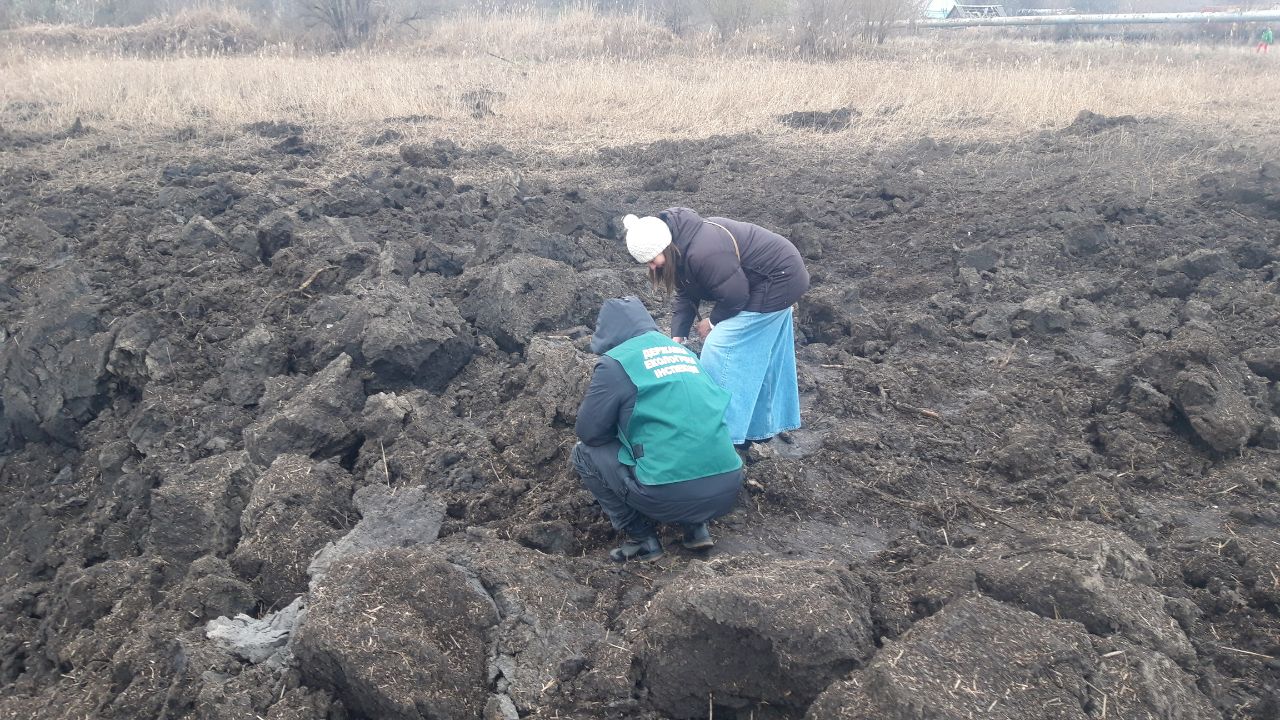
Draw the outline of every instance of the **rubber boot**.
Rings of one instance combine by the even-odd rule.
[[[710,534],[707,523],[700,523],[695,525],[686,526],[683,534],[682,545],[685,549],[693,551],[704,551],[713,547],[715,543]]]
[[[636,561],[641,562],[650,562],[664,556],[664,551],[656,534],[642,539],[628,538],[618,547],[609,552],[610,559],[616,562]]]

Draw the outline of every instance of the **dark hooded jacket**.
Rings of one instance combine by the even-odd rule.
[[[714,325],[743,311],[765,313],[780,311],[794,304],[809,288],[810,277],[799,251],[786,238],[756,225],[720,217],[703,218],[691,209],[678,207],[663,211],[658,215],[671,229],[673,241],[681,257],[671,332],[674,337],[686,337],[702,301],[716,302],[709,318]],[[711,223],[717,223],[733,234],[733,241],[723,228]]]
[[[636,387],[618,361],[603,354],[633,338],[658,329],[650,313],[636,297],[609,299],[602,305],[590,346],[591,351],[600,355],[594,369],[590,384],[579,408],[575,429],[578,438],[587,445],[598,446],[617,440],[618,427],[627,427],[634,409],[637,393]]]

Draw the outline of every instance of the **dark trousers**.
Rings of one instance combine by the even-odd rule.
[[[681,482],[652,486],[641,485],[637,482],[631,469],[618,461],[619,442],[598,446],[590,446],[578,442],[572,453],[572,462],[587,489],[591,492],[615,528],[638,540],[654,534],[656,523],[678,523],[686,529],[724,515],[733,509],[743,481],[742,469]]]

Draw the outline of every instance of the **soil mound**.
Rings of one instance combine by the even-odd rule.
[[[345,354],[341,354],[313,377],[281,376],[269,381],[261,403],[262,411],[258,420],[244,430],[244,446],[251,459],[260,465],[269,465],[282,454],[292,453],[321,458],[327,458],[348,453],[357,446],[359,439],[350,417],[362,406],[363,390],[358,377],[352,375],[352,360]]]
[[[1116,122],[1085,118],[1078,134],[968,147],[923,142],[814,166],[803,153],[733,136],[612,148],[562,161],[440,141],[346,159],[340,169],[294,125],[253,123],[237,144],[101,149],[92,135],[21,145],[0,178],[0,523],[0,716],[70,718],[660,718],[1164,717],[1273,719],[1280,704],[1277,676],[1280,401],[1277,169],[1198,149],[1204,169],[1142,175],[1150,146],[1204,149],[1221,143],[1150,122],[1138,133],[1105,133]],[[626,254],[617,220],[626,212],[651,213],[675,202],[767,225],[797,242],[815,281],[796,312],[804,428],[752,449],[741,508],[715,525],[711,556],[685,553],[666,527],[667,556],[653,566],[617,567],[604,558],[617,536],[568,466],[578,405],[594,364],[589,328],[604,297],[637,294],[664,323],[666,303]]]
[[[447,168],[450,164],[462,154],[462,150],[457,144],[450,140],[441,139],[429,144],[409,144],[401,145],[399,150],[401,158],[412,167],[425,167],[437,169]]]
[[[860,116],[860,112],[848,107],[844,107],[826,111],[797,111],[779,116],[778,121],[784,125],[794,128],[824,132],[834,132],[846,129],[850,125],[852,118]]]
[[[1108,116],[1095,113],[1088,110],[1082,110],[1076,117],[1071,124],[1061,131],[1066,135],[1092,135],[1116,128],[1138,124],[1137,118],[1131,115],[1115,116]]]
[[[1088,633],[1074,623],[1047,619],[980,596],[958,599],[937,614],[918,623],[898,641],[888,643],[868,666],[827,689],[809,710],[808,718],[887,718],[891,720],[925,717],[1055,718],[1099,718],[1105,705],[1110,713],[1149,712],[1172,718],[1199,718],[1216,716],[1216,711],[1187,674],[1165,658],[1129,646],[1096,648]]]
[[[306,619],[291,642],[305,683],[330,690],[351,710],[364,716],[404,720],[440,717],[478,717],[486,702],[485,631],[497,623],[497,613],[490,596],[459,568],[423,549],[390,549],[358,554],[334,564],[310,594]],[[378,598],[377,605],[370,606],[364,598]]]
[[[727,566],[717,569],[699,563],[675,578],[655,595],[643,622],[641,654],[645,685],[656,708],[677,718],[702,717],[709,703],[737,709],[763,705],[801,710],[834,679],[875,652],[868,590],[860,578],[846,570],[802,563],[774,563],[762,568]]]
[[[277,457],[254,487],[242,516],[240,541],[228,558],[240,576],[249,579],[267,605],[279,607],[288,604],[306,588],[308,577],[307,569],[316,553],[327,543],[341,537],[354,510],[351,505],[352,480],[347,472],[331,463],[315,463],[300,455],[282,455]]]

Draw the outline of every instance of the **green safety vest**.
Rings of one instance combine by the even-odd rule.
[[[637,389],[635,405],[627,428],[619,428],[618,436],[622,446],[618,455],[620,463],[633,467],[637,481],[644,485],[660,485],[690,480],[731,471],[741,467],[741,459],[733,448],[724,418],[730,395],[702,372],[695,354],[656,330],[625,341],[605,354],[619,362]]]

